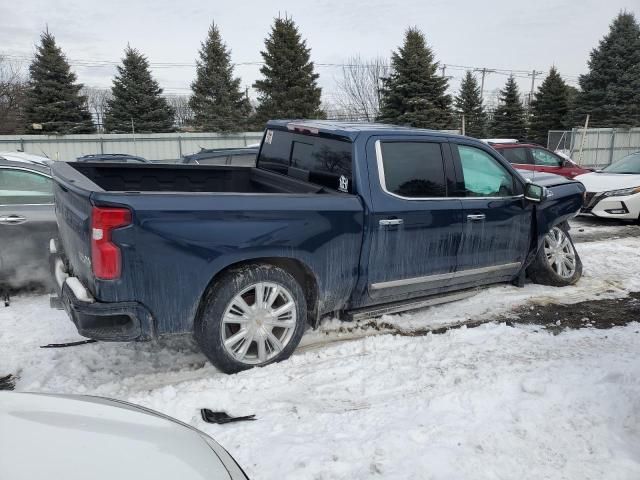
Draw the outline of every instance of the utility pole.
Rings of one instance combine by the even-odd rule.
[[[464,137],[466,134],[466,121],[465,116],[466,115],[462,114],[461,125],[461,132]]]
[[[484,89],[485,77],[487,73],[493,73],[496,71],[492,69],[483,68],[481,69],[474,69],[474,72],[480,72],[482,73],[481,82],[481,100],[483,99],[484,93]]]
[[[535,68],[532,72],[528,74],[529,77],[530,75],[532,79],[531,83],[531,87],[529,95],[529,103],[528,108],[530,114],[531,111],[531,103],[533,98],[535,82],[536,76],[543,73],[544,72],[538,71],[536,71]]]
[[[442,64],[441,68],[440,66],[441,72],[441,76],[444,77],[445,77],[446,65],[447,64]]]

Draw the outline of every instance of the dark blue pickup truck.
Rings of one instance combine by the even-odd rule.
[[[422,307],[469,296],[480,286],[500,282],[524,283],[525,273],[535,282],[559,286],[576,283],[583,268],[569,236],[567,220],[576,215],[582,206],[584,189],[581,183],[551,175],[535,177],[535,184],[525,179],[490,146],[468,137],[386,125],[336,123],[320,121],[271,121],[267,125],[255,168],[151,164],[57,163],[52,167],[59,239],[51,244],[51,264],[63,304],[82,335],[100,340],[121,341],[147,340],[168,334],[192,332],[205,355],[223,371],[231,372],[288,358],[296,347],[307,325],[316,326],[321,316],[333,312],[346,318],[362,318]]]

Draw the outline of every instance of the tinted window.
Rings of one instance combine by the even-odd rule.
[[[0,204],[40,204],[53,203],[52,183],[51,179],[42,175],[22,170],[4,169],[0,168]]]
[[[316,135],[306,135],[276,130],[267,130],[258,161],[260,167],[306,180],[336,190],[352,192],[352,142],[331,138],[327,138]]]
[[[480,149],[468,146],[457,145],[463,172],[466,196],[479,197],[495,197],[510,196],[514,195],[514,185],[512,176],[497,160],[487,153]]]
[[[535,165],[543,166],[560,167],[562,163],[560,159],[550,152],[542,149],[535,148],[531,149]]]
[[[529,162],[527,157],[527,153],[525,148],[507,148],[498,150],[500,154],[504,156],[510,163],[515,164],[528,164]]]
[[[445,175],[441,145],[437,143],[415,142],[382,142],[381,147],[385,187],[387,191],[401,196],[414,198],[419,197],[446,197]]]

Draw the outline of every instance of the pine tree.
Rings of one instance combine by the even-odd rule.
[[[314,71],[314,64],[310,60],[310,49],[302,38],[294,21],[290,18],[283,18],[276,18],[269,36],[265,41],[265,50],[261,52],[265,64],[259,69],[264,78],[256,81],[253,86],[259,93],[259,103],[256,110],[256,121],[261,124],[271,118],[323,118],[324,114],[321,109],[321,89],[317,84],[318,75]]]
[[[196,80],[190,85],[193,93],[189,100],[189,105],[194,114],[193,123],[199,130],[212,131],[241,131],[246,127],[249,114],[251,109],[248,98],[240,89],[240,78],[233,78],[233,68],[230,57],[230,53],[223,41],[216,25],[212,24],[209,29],[207,39],[201,45],[196,71]]]
[[[526,125],[523,106],[521,101],[518,87],[514,77],[510,76],[507,81],[503,90],[500,91],[499,100],[500,103],[494,112],[493,120],[491,125],[492,135],[498,137],[521,139],[526,137]]]
[[[379,120],[388,123],[394,123],[424,128],[439,129],[445,129],[452,126],[452,118],[450,108],[452,99],[446,92],[448,85],[448,81],[437,73],[438,65],[434,58],[433,52],[427,45],[423,33],[416,28],[410,28],[406,31],[403,45],[397,51],[392,53],[392,73],[387,77],[382,79],[383,83]]]
[[[54,133],[59,134],[92,133],[96,131],[86,104],[86,98],[79,93],[83,85],[76,83],[77,76],[70,70],[70,66],[61,50],[56,44],[54,36],[47,31],[41,34],[41,41],[37,48],[34,59],[29,68],[30,80],[26,94],[25,115],[26,130],[31,133]],[[38,124],[43,127],[37,130],[32,129],[34,124]]]
[[[151,75],[147,58],[137,50],[127,46],[122,65],[117,67],[118,73],[113,81],[112,92],[112,98],[108,100],[104,120],[106,131],[114,133],[135,132],[147,133],[158,132],[169,132],[173,130],[173,111],[165,99],[161,96],[162,90]]]
[[[598,47],[591,51],[589,63],[589,73],[580,76],[579,80],[581,91],[576,100],[577,104],[573,117],[574,124],[583,124],[587,114],[591,115],[589,125],[595,127],[628,127],[640,124],[640,27],[633,13],[621,12],[611,25],[609,32],[599,43]]]
[[[529,129],[529,138],[540,144],[546,145],[549,130],[561,130],[566,128],[566,122],[569,105],[569,92],[566,84],[555,67],[551,67],[549,73],[540,86],[531,103],[531,115]]]
[[[482,96],[480,88],[477,81],[471,72],[467,71],[465,76],[461,82],[459,94],[455,99],[456,112],[460,115],[464,115],[465,121],[465,134],[472,137],[481,138],[486,136],[486,128],[487,118],[482,101]]]

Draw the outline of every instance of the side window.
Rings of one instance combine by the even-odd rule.
[[[525,148],[506,148],[498,150],[500,154],[504,157],[512,164],[528,164],[529,162],[527,157],[527,153]]]
[[[514,195],[514,180],[512,176],[497,160],[487,153],[480,149],[473,147],[462,145],[457,145],[458,150],[463,172],[466,196],[471,197],[504,197]]]
[[[52,182],[50,178],[36,173],[20,170],[0,168],[0,204],[44,204],[53,203],[53,197]]]
[[[561,167],[562,163],[560,159],[551,153],[545,150],[541,149],[534,148],[531,150],[535,165],[544,166],[557,167]]]
[[[441,147],[439,143],[416,142],[381,142],[382,166],[384,173],[384,188],[389,192],[403,197],[414,198],[445,197],[447,193],[446,188],[445,174]]]

